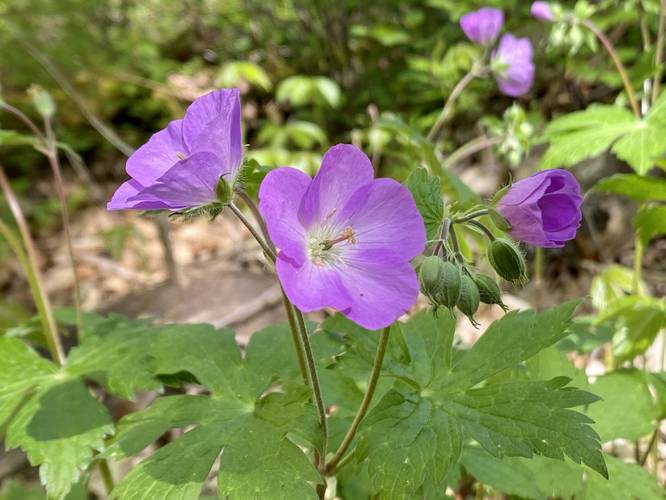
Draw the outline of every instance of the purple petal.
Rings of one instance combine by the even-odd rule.
[[[128,199],[134,196],[143,189],[143,186],[133,179],[130,179],[122,184],[116,191],[111,199],[107,204],[107,210],[113,210],[132,209],[137,208],[135,203],[128,202]],[[149,207],[146,209],[160,208],[164,208],[163,203],[162,206],[156,207]]]
[[[529,199],[538,200],[546,191],[550,183],[546,171],[542,171],[514,183],[506,194],[503,196],[498,204],[498,208],[501,212],[502,207],[513,205],[518,205],[525,202]]]
[[[343,311],[346,316],[360,325],[371,330],[383,328],[390,325],[409,310],[415,304],[418,294],[418,281],[415,272],[410,263],[400,260],[396,260],[392,252],[384,252],[380,250],[355,253],[352,258],[345,258],[345,265],[340,267],[340,279],[352,300],[351,306],[348,311]]]
[[[220,178],[220,159],[213,154],[202,152],[193,155],[179,162],[153,183],[128,200],[130,202],[163,202],[166,208],[177,210],[205,205],[216,200],[216,188]]]
[[[558,232],[568,228],[569,229],[573,226],[578,227],[581,219],[581,214],[579,206],[580,199],[575,199],[565,194],[548,194],[541,198],[537,203],[541,211],[544,230],[549,234]]]
[[[183,121],[183,137],[191,152],[210,152],[216,154],[221,160],[221,172],[235,174],[241,165],[242,151],[240,116],[240,91],[234,88],[216,90],[196,99],[187,109]]]
[[[332,222],[339,219],[337,212],[342,210],[356,191],[361,187],[372,182],[374,171],[371,163],[368,157],[356,147],[346,144],[339,144],[329,149],[324,156],[321,167],[305,194],[299,209],[299,218],[306,229],[310,227],[312,223],[331,219]]]
[[[364,252],[371,250],[390,249],[394,255],[404,261],[410,260],[423,251],[426,242],[425,227],[422,218],[408,189],[393,179],[383,178],[374,181],[368,186],[363,188],[365,201],[362,207],[350,216],[346,225],[352,226],[357,242],[351,246],[353,252]]]
[[[148,142],[135,151],[127,160],[126,171],[130,176],[144,186],[149,185],[161,176],[181,159],[178,155],[185,156],[189,155],[189,150],[182,139],[182,120],[176,120],[169,123],[167,127],[151,136]]]
[[[531,88],[534,78],[535,68],[532,61],[533,51],[531,43],[527,38],[518,38],[507,32],[501,39],[497,49],[493,54],[493,66],[500,68],[496,73],[496,80],[501,91],[505,94],[514,97],[518,97],[526,93]]]
[[[281,284],[289,300],[301,311],[308,312],[319,310],[328,307],[344,312],[352,305],[351,297],[341,283],[339,270],[333,266],[319,266],[314,264],[306,258],[301,266],[291,260],[281,252],[278,256],[276,263],[276,270]]]
[[[462,16],[460,20],[460,24],[463,31],[470,40],[483,45],[488,44],[496,39],[504,23],[504,16],[501,10],[488,7],[484,7],[476,11],[468,13]]]
[[[540,20],[549,22],[554,20],[554,15],[548,2],[541,1],[537,1],[532,4],[530,12],[533,17]]]
[[[306,233],[298,217],[298,210],[302,199],[312,181],[308,175],[294,168],[284,167],[273,170],[266,175],[260,187],[259,194],[259,209],[265,220],[270,237],[274,244],[283,252],[297,265],[301,265],[305,259],[305,253]]]

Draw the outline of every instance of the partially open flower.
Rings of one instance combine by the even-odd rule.
[[[183,119],[170,122],[166,128],[156,133],[127,160],[126,169],[131,178],[120,186],[107,206],[107,210],[132,209],[148,210],[167,209],[173,211],[204,206],[217,200],[217,184],[222,176],[230,184],[241,166],[242,154],[240,119],[240,98],[238,89],[221,89],[209,93],[195,100],[188,108]]]
[[[537,19],[548,22],[553,21],[555,17],[549,3],[542,1],[537,1],[532,4],[531,9],[531,15]]]
[[[504,23],[504,16],[501,10],[489,7],[485,7],[476,11],[468,13],[462,16],[460,20],[461,27],[466,36],[472,41],[483,45],[487,45],[493,42],[497,37]]]
[[[391,324],[415,303],[419,288],[417,276],[409,261],[422,252],[426,243],[424,223],[408,190],[394,179],[373,179],[373,168],[367,156],[353,145],[336,145],[325,154],[321,167],[314,179],[297,169],[285,167],[270,171],[260,186],[259,208],[265,219],[270,236],[279,250],[276,266],[277,274],[288,297],[300,310],[307,312],[329,307],[338,310],[357,323],[369,329],[379,329]]]
[[[496,80],[501,91],[508,96],[518,97],[529,91],[532,85],[534,79],[535,67],[532,60],[533,52],[531,42],[526,38],[518,38],[509,33],[502,36],[498,48],[493,52],[491,66],[495,74]]]
[[[583,200],[579,184],[574,176],[568,170],[554,169],[539,172],[527,178],[514,183],[497,205],[499,211],[511,225],[511,237],[537,247],[563,247],[565,242],[574,238],[582,220],[581,205]]]

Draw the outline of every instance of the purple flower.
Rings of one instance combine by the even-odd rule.
[[[499,88],[504,94],[514,97],[518,97],[528,92],[532,85],[534,78],[535,67],[532,61],[532,56],[533,52],[531,42],[526,38],[518,38],[508,33],[502,36],[498,48],[493,52],[491,65],[494,71]]]
[[[531,15],[536,18],[540,20],[549,22],[554,20],[554,15],[548,2],[541,1],[537,1],[532,4],[531,9]]]
[[[240,98],[238,89],[221,89],[209,93],[195,100],[188,108],[183,119],[170,122],[166,128],[154,134],[149,141],[131,155],[126,164],[126,170],[131,178],[120,186],[107,206],[107,210],[132,209],[150,210],[165,209],[174,211],[206,205],[216,200],[216,188],[221,177],[225,176],[230,183],[241,166],[242,154],[240,119]]]
[[[461,17],[460,22],[461,27],[465,34],[471,41],[484,45],[491,43],[496,39],[504,23],[504,16],[501,10],[489,7],[485,7],[478,10],[466,14]]]
[[[512,226],[510,234],[516,239],[537,247],[563,247],[565,242],[574,238],[581,222],[581,210],[582,198],[579,184],[573,174],[566,170],[554,169],[542,171],[513,184],[498,204],[497,208]]]
[[[422,252],[425,245],[425,227],[410,192],[397,181],[385,178],[374,180],[371,162],[365,154],[352,145],[341,144],[333,147],[325,154],[321,167],[314,179],[294,168],[284,167],[269,172],[259,189],[259,208],[265,219],[270,237],[279,249],[276,268],[279,279],[288,297],[300,310],[307,312],[329,307],[338,310],[352,320],[369,329],[379,329],[391,324],[415,303],[419,288],[416,274],[409,261]]]

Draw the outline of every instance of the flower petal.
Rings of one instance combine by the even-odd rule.
[[[265,220],[270,237],[274,244],[292,260],[297,265],[301,265],[305,259],[306,233],[298,217],[298,210],[302,199],[312,181],[308,175],[299,170],[288,167],[284,167],[273,170],[266,175],[260,187],[259,194],[259,209]]]
[[[126,165],[126,172],[143,186],[148,186],[164,174],[181,159],[179,155],[188,156],[189,150],[182,139],[182,120],[176,120],[169,123],[166,128],[152,135],[148,142],[135,151],[128,159]]]
[[[240,116],[240,90],[235,88],[216,90],[196,99],[187,109],[183,121],[183,137],[191,152],[210,152],[215,154],[222,160],[221,171],[225,173],[235,174],[240,166],[242,157],[242,150]]]
[[[137,195],[144,187],[132,178],[124,183],[117,189],[112,198],[107,204],[107,210],[137,209],[146,210],[154,210],[166,208],[165,204],[158,200],[129,202],[128,199]]]
[[[368,157],[355,146],[347,144],[339,144],[329,149],[324,156],[320,169],[305,194],[299,209],[299,217],[306,230],[312,223],[324,221],[328,218],[337,218],[336,212],[341,211],[356,191],[361,187],[372,182],[374,174],[372,165]]]
[[[276,270],[281,284],[289,300],[299,309],[304,312],[314,311],[329,307],[343,312],[351,306],[352,302],[351,298],[341,282],[339,270],[333,266],[319,266],[312,263],[309,259],[305,259],[302,265],[298,265],[281,252],[278,256],[276,263]]]
[[[550,184],[547,173],[549,171],[542,171],[514,183],[505,195],[501,199],[498,204],[498,208],[501,212],[503,207],[513,205],[517,205],[532,201],[536,202],[546,191]]]
[[[149,202],[162,201],[167,209],[177,210],[205,205],[216,200],[216,189],[220,176],[220,159],[212,153],[194,153],[184,160],[177,163],[151,185],[145,188],[127,201],[132,202]]]
[[[352,299],[350,310],[342,313],[363,327],[373,330],[383,328],[391,324],[408,311],[416,302],[419,288],[416,273],[410,263],[396,259],[392,253],[378,250],[356,253],[352,258],[345,258],[345,264],[341,269],[340,278],[343,285]]]
[[[358,191],[368,191],[362,195],[366,202],[354,213],[350,213],[347,208],[343,209],[343,213],[349,213],[349,218],[347,224],[353,228],[356,241],[353,245],[348,245],[348,252],[355,253],[371,250],[389,249],[396,258],[405,261],[410,260],[423,251],[426,243],[426,238],[424,222],[408,189],[393,179],[383,178],[375,181]],[[350,203],[354,203],[353,198]]]

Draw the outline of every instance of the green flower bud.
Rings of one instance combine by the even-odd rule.
[[[436,256],[429,256],[424,259],[419,270],[419,277],[422,291],[430,300],[431,304],[435,307],[444,306],[450,308],[455,306],[460,294],[460,272],[457,266]]]
[[[460,311],[467,316],[474,327],[480,326],[473,317],[480,305],[480,296],[479,289],[472,278],[466,274],[461,275],[461,281],[460,296],[457,302],[457,306]]]
[[[47,118],[51,118],[55,113],[56,107],[51,95],[39,86],[32,86],[28,91],[28,92],[32,99],[33,105],[41,116]]]
[[[500,277],[508,281],[515,283],[524,283],[527,278],[527,271],[525,259],[517,244],[509,239],[501,238],[497,238],[488,245],[487,252],[488,258],[491,265]]]
[[[505,312],[509,308],[504,304],[501,298],[501,291],[497,283],[489,276],[481,274],[474,274],[473,279],[479,290],[480,301],[486,304],[498,304]]]

